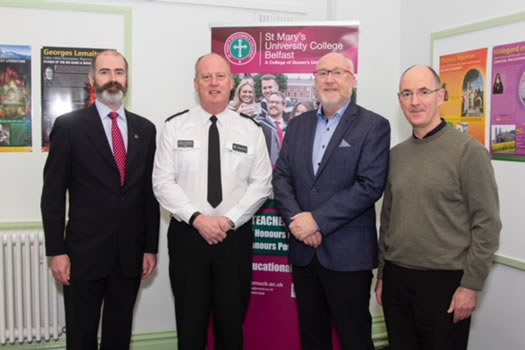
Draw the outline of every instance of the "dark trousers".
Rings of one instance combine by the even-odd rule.
[[[168,243],[170,262],[169,267],[171,284],[175,300],[175,310],[179,350],[204,350],[207,342],[207,330],[212,313],[215,343],[215,350],[234,350],[243,348],[243,337],[242,328],[249,302],[251,286],[252,266],[252,251],[253,233],[250,221],[236,230],[228,232],[227,239],[216,245],[209,245],[200,235],[197,230],[184,223],[172,219],[168,232]]]
[[[455,270],[415,270],[406,268],[387,262],[383,271],[383,306],[389,341],[391,350],[467,350],[470,322],[470,318],[453,324],[453,314],[447,313],[453,295],[460,283],[463,272]]]
[[[315,256],[311,263],[305,267],[293,266],[293,275],[296,298],[298,306],[302,350],[332,350],[332,320],[334,320],[344,350],[373,350],[374,348],[371,336],[371,316],[369,310],[370,291],[372,276],[371,271],[341,272],[328,270],[321,265]]]
[[[66,341],[68,350],[97,350],[97,336],[101,310],[103,303],[102,320],[102,332],[100,350],[129,350],[132,324],[133,310],[141,279],[140,275],[130,278],[122,275],[117,265],[110,275],[105,278],[97,280],[85,280],[72,277],[70,281],[70,286],[64,286],[64,293],[66,324]]]

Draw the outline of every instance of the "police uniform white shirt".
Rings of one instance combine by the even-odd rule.
[[[271,178],[272,170],[263,133],[260,127],[250,118],[243,117],[228,108],[216,116],[220,138],[221,156],[221,174],[223,201],[214,209],[207,201],[208,132],[211,124],[210,114],[199,106],[187,112],[168,119],[160,135],[153,170],[153,190],[160,204],[170,212],[175,219],[188,223],[192,214],[198,211],[205,215],[216,216],[225,216],[232,220],[236,227],[240,227],[250,219],[271,193]]]

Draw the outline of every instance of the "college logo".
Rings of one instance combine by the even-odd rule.
[[[236,32],[228,37],[225,43],[224,48],[225,55],[229,62],[236,65],[244,65],[252,61],[255,56],[256,52],[256,43],[254,38],[250,34],[243,32]]]

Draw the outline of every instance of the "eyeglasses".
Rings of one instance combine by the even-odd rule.
[[[349,70],[347,69],[337,68],[336,69],[330,70],[323,70],[325,69],[318,70],[313,73],[315,77],[321,80],[326,79],[331,72],[333,78],[337,79],[341,79],[346,73],[354,74]]]
[[[267,104],[284,104],[284,102],[280,100],[278,101],[271,100],[267,102],[269,103]]]
[[[207,82],[211,81],[214,76],[218,81],[224,81],[228,76],[228,74],[226,73],[217,73],[213,74],[211,73],[208,73],[200,75],[200,79],[205,82]]]
[[[408,90],[404,90],[398,93],[399,98],[403,100],[411,100],[414,95],[414,94],[419,98],[424,98],[428,97],[433,93],[437,92],[441,90],[441,88],[438,88],[434,90],[430,90],[426,88],[421,88],[423,89],[420,89],[415,92]]]

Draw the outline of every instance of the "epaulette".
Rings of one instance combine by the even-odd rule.
[[[186,113],[190,110],[188,109],[186,109],[171,116],[166,119],[165,122],[167,122],[171,120],[173,118]]]
[[[243,113],[239,113],[240,116],[251,120],[252,121],[258,126],[261,127],[260,123],[259,122],[255,120],[256,119],[248,115]]]

